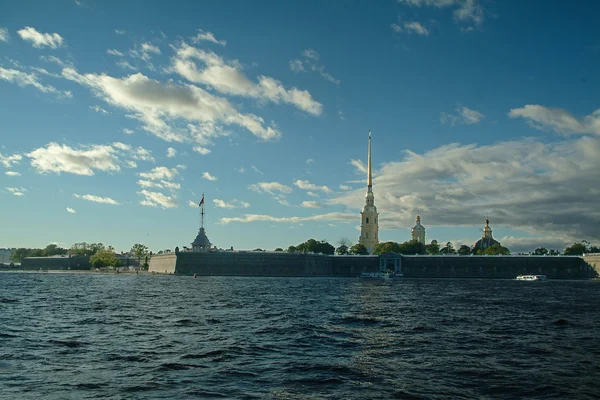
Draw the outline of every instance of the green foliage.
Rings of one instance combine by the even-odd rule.
[[[399,244],[395,242],[390,241],[377,244],[373,250],[373,254],[375,254],[379,255],[388,252],[400,253],[401,252],[401,248]]]
[[[600,252],[600,248],[596,246],[592,246],[588,241],[584,240],[579,243],[575,243],[571,246],[567,247],[564,252],[564,255],[581,255],[585,253],[596,253]]]
[[[109,249],[102,249],[95,252],[90,258],[90,263],[93,268],[112,267],[116,267],[120,266],[120,262],[116,255],[114,251]]]
[[[296,252],[309,252],[327,254],[334,254],[335,248],[325,240],[319,241],[315,241],[317,240],[311,238],[305,242],[300,244],[294,248]]]
[[[345,248],[350,248],[352,245],[352,241],[346,237],[342,237],[338,242],[338,243],[340,246],[344,245],[347,247]]]
[[[141,263],[141,259],[149,254],[148,247],[142,244],[134,244],[131,250],[132,254],[136,257],[138,258],[138,263]]]
[[[341,255],[347,255],[349,250],[347,245],[343,244],[341,244],[336,250],[336,254]]]
[[[21,262],[21,258],[23,257],[27,257],[31,251],[33,249],[22,248],[18,248],[13,251],[13,252],[11,256],[11,260],[18,263]]]
[[[548,254],[548,250],[544,247],[540,247],[540,248],[535,249],[533,253],[535,255],[546,255]]]
[[[278,252],[283,252],[283,249],[281,248],[277,248],[273,251]]]
[[[74,255],[95,255],[98,251],[106,249],[102,243],[92,243],[83,242],[79,243],[76,243],[72,245],[69,251],[69,254]]]
[[[260,248],[257,248],[252,251],[256,252],[263,252],[264,250]]]
[[[479,254],[488,255],[510,255],[510,250],[507,248],[502,246],[498,243],[495,244],[489,247]]]
[[[443,254],[455,254],[457,253],[453,246],[451,242],[447,242],[445,246],[441,249],[440,248],[440,253]]]
[[[289,246],[287,250],[288,253],[294,253],[298,251],[296,247],[294,246]]]
[[[552,249],[549,251],[549,255],[551,256],[555,256],[560,255],[560,252],[556,250]]]
[[[403,243],[399,245],[399,252],[402,254],[410,255],[419,254],[425,254],[426,250],[426,245],[423,244],[416,240],[411,240]]]
[[[471,249],[469,246],[465,245],[461,245],[458,250],[457,253],[460,255],[467,255],[471,254]]]
[[[354,244],[349,250],[349,254],[358,255],[368,255],[369,253],[367,249],[364,245],[360,244]]]
[[[432,240],[430,244],[426,245],[425,246],[427,255],[428,254],[433,254],[431,255],[440,254],[440,250],[438,242],[436,240]]]
[[[48,244],[44,250],[44,256],[64,255],[67,254],[68,250],[63,248],[58,247],[56,244]]]
[[[14,251],[11,256],[11,260],[15,262],[20,262],[22,257],[45,257],[50,256],[67,254],[67,250],[59,247],[55,244],[50,244],[43,249],[37,249],[19,248]]]

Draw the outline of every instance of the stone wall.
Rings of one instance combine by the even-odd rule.
[[[335,256],[331,257],[332,267],[332,274],[336,276],[351,276],[356,277],[365,272],[377,272],[379,269],[379,256],[359,256],[347,255],[345,256]]]
[[[579,257],[559,256],[555,257],[550,256],[455,256],[402,256],[402,271],[405,277],[466,278],[497,278],[512,279],[521,274],[540,274],[545,275],[550,279],[576,279],[591,278],[595,276],[594,270]]]
[[[175,253],[167,253],[169,254],[154,255],[150,258],[148,271],[153,273],[172,274],[176,272],[177,257]]]
[[[73,256],[65,255],[63,256],[39,257],[26,257],[22,259],[21,265],[20,269],[33,270],[31,269],[65,270],[71,269],[72,270],[88,270],[92,267],[89,262],[90,256]]]
[[[583,260],[595,271],[597,275],[600,275],[600,254],[586,254],[583,256]]]

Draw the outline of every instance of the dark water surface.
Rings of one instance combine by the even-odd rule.
[[[0,274],[0,399],[73,399],[96,398],[130,399],[189,398],[428,398],[597,398],[600,394],[600,282],[582,281],[523,282],[500,280],[410,280],[378,283],[339,278],[245,278],[78,274]]]

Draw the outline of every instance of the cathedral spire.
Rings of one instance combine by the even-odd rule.
[[[372,176],[371,157],[371,132],[369,129],[368,149],[368,192],[372,191]]]

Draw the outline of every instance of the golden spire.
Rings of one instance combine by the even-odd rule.
[[[372,176],[371,157],[371,132],[369,129],[368,153],[368,191],[372,191]]]

